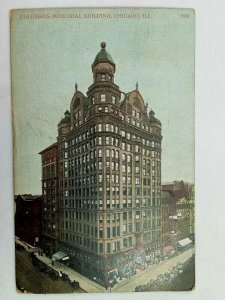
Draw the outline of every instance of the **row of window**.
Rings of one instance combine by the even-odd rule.
[[[119,110],[112,106],[98,106],[97,108],[97,112],[113,113],[113,114],[117,115],[119,114]],[[93,107],[90,111],[90,115],[93,115],[95,113],[95,109]]]
[[[101,73],[100,76],[101,81],[107,81],[105,80],[112,81],[112,79],[111,75],[103,73]]]
[[[128,248],[133,246],[133,241],[134,243],[132,236],[128,237],[115,241],[109,242],[109,240],[106,244],[106,249],[104,249],[104,243],[100,242],[97,242],[99,243],[93,241],[88,238],[72,233],[67,233],[61,232],[60,235],[61,240],[68,242],[70,242],[91,250],[94,252],[103,253],[111,253],[116,252],[121,250],[121,248]],[[152,242],[161,238],[161,232],[160,230],[156,230],[145,233],[144,234],[143,238],[145,242],[146,241]],[[116,233],[115,235],[115,239],[117,237]]]
[[[60,233],[60,238],[62,241],[69,242],[73,243],[88,249],[92,251],[92,252],[101,253],[99,254],[108,253],[106,254],[114,253],[121,250],[121,248],[127,248],[132,246],[132,237],[125,238],[124,237],[123,242],[122,246],[120,241],[111,242],[107,242],[106,247],[106,249],[104,249],[104,243],[98,243],[88,239],[88,238],[83,237],[70,233],[62,233],[64,232]]]
[[[43,181],[43,188],[50,187],[48,188],[52,187],[56,187],[57,183],[57,181],[53,179],[51,180],[49,180]]]
[[[50,192],[48,189],[46,193],[45,191],[46,196],[44,197],[43,202],[49,204],[55,204],[56,202],[56,192],[54,191],[53,193],[52,189]],[[52,194],[49,193],[51,192]]]
[[[89,145],[89,143],[83,145],[75,148],[71,150],[63,152],[60,152],[60,158],[61,160],[71,158],[78,155],[79,154],[86,152],[91,148],[96,145],[102,146],[103,145],[109,146],[120,147],[123,151],[127,151],[130,152],[131,150],[131,144],[125,142],[121,142],[116,138],[107,136],[106,138],[100,137],[96,138],[95,142],[97,143],[92,146]],[[132,150],[137,153],[141,152],[143,156],[147,156],[153,158],[161,158],[161,153],[157,151],[152,151],[148,149],[143,148],[138,145],[133,145]],[[98,157],[102,157],[102,149],[99,153],[98,151]],[[91,152],[96,154],[96,150],[95,152],[91,151]],[[96,158],[96,156],[92,156],[94,157],[90,159]],[[114,157],[118,158],[118,155]]]
[[[112,124],[96,124],[98,125],[93,125],[89,127],[91,128],[82,134],[78,135],[74,138],[70,140],[67,142],[62,143],[59,145],[59,149],[66,148],[73,146],[78,143],[84,141],[89,138],[90,134],[92,134],[96,132],[110,131],[111,132],[122,135],[122,137],[126,137],[127,139],[131,139],[137,141],[137,140],[141,141],[143,145],[147,145],[148,147],[152,141],[149,140],[144,138],[140,138],[140,137],[130,133],[125,131],[121,129],[116,125]]]
[[[100,185],[98,189],[99,190],[92,188],[86,188],[86,187],[82,189],[80,188],[71,189],[67,190],[60,190],[59,195],[67,197],[74,196],[74,194],[78,198],[82,197],[97,196],[96,198],[102,199],[103,195],[103,189]],[[106,198],[110,200],[110,196],[116,198],[116,196],[120,196],[120,190],[122,191],[122,195],[124,196],[131,197],[133,193],[132,191],[132,187],[130,186],[123,186],[122,190],[118,187],[112,186],[106,186]],[[135,187],[134,192],[136,196],[150,196],[151,194],[151,188],[147,188]],[[161,194],[159,188],[156,192],[156,195]],[[91,201],[95,201],[94,199]]]
[[[54,205],[43,205],[44,212],[45,211],[47,211],[50,212],[48,211],[52,212],[56,212],[56,206]]]
[[[85,198],[80,196],[80,200],[79,198],[75,200],[67,198],[63,200],[60,200],[60,206],[66,208],[76,208],[87,209],[92,208],[97,209],[98,207],[102,208],[103,203],[102,199],[97,200],[91,199],[82,199]],[[132,204],[132,200],[130,199],[125,198],[121,201],[118,199],[119,195],[119,189],[115,188],[116,190],[116,195],[110,199],[107,194],[107,198],[106,203],[107,208],[117,209],[129,207],[133,207]],[[160,198],[160,190],[157,190],[157,197],[153,198],[154,199],[148,198],[149,199],[143,198],[142,201],[138,198],[135,199],[135,207],[156,206],[160,206],[161,201]],[[100,196],[98,197],[102,197],[102,196],[99,191]]]
[[[81,111],[79,109],[78,111],[74,113],[74,118],[77,119],[81,117]]]
[[[48,158],[45,158],[43,154],[42,159],[42,165],[44,165],[48,164],[52,162],[56,162],[55,161],[56,156]]]
[[[108,123],[104,124],[100,123],[101,124],[93,125],[91,126],[89,131],[87,131],[84,133],[77,136],[73,139],[72,139],[67,142],[62,143],[60,149],[67,148],[79,143],[88,139],[90,134],[92,134],[96,132],[110,132],[118,134],[127,139],[140,142],[144,145],[152,147],[160,147],[160,143],[144,138],[142,138],[124,130],[119,128],[119,126],[112,124]]]
[[[85,163],[89,163],[91,160],[95,160],[97,158],[102,158],[104,153],[107,160],[107,158],[115,159],[119,159],[119,154],[120,154],[119,150],[109,149],[103,149],[99,148],[101,149],[90,151],[89,153],[78,156],[73,159],[68,159],[68,161],[60,162],[60,166],[61,168],[74,167],[72,166],[78,167],[85,164]],[[148,167],[152,164],[153,170],[155,166],[159,168],[160,168],[160,161],[157,161],[143,158],[143,160],[139,155],[135,154],[137,155],[133,155],[133,157],[135,164],[140,163],[140,161],[143,161],[143,167]],[[123,163],[126,162],[130,163],[132,160],[132,155],[123,153],[122,152],[121,157]],[[139,149],[137,145],[136,144],[135,150],[137,153]]]
[[[107,223],[123,220],[124,221],[132,220],[135,215],[136,215],[136,219],[140,218],[138,217],[137,216],[143,215],[143,217],[148,217],[153,218],[162,216],[161,215],[161,211],[160,207],[155,209],[150,209],[139,211],[133,211],[131,210],[119,213],[113,213],[109,214],[109,213],[105,214],[105,216]],[[84,221],[96,223],[98,220],[99,222],[100,223],[104,223],[104,215],[100,213],[100,214],[96,213],[82,212],[67,210],[65,210],[61,215],[65,218],[63,219],[68,219],[80,221]]]
[[[79,156],[74,159],[70,159],[66,161],[62,162],[60,162],[60,168],[65,170],[69,169],[73,169],[75,166],[75,169],[80,169],[81,167],[85,167],[89,169],[89,167],[96,170],[96,168],[101,169],[102,169],[102,164],[103,151],[104,150],[100,149],[98,151],[94,150],[95,151],[90,151],[90,153],[85,155]],[[158,170],[159,172],[161,164],[160,161],[157,161],[148,159],[141,159],[140,156],[136,154],[133,158],[134,158],[135,165],[138,165],[140,162],[142,160],[143,164],[143,168],[150,168],[151,164],[152,166],[152,171],[153,173]],[[107,161],[111,160],[113,163],[115,159],[119,161],[119,152],[118,150],[110,149],[105,149],[104,154],[105,152],[106,161]],[[122,153],[121,157],[122,159],[122,164],[128,163],[129,164],[132,160],[132,155]],[[97,162],[94,160],[97,158],[96,155],[98,155],[99,161]],[[96,167],[98,163],[101,167]],[[93,160],[95,161],[91,163],[88,163]],[[109,164],[108,167],[110,166]]]
[[[155,219],[157,220],[152,220],[148,222],[144,222],[142,227],[142,223],[137,223],[133,224],[131,223],[122,225],[122,233],[121,232],[121,226],[118,226],[106,227],[106,231],[104,231],[104,227],[98,227],[91,226],[87,224],[80,224],[67,221],[62,222],[61,230],[70,231],[84,235],[89,236],[93,238],[108,238],[106,239],[112,238],[121,237],[121,233],[122,235],[127,235],[131,234],[135,232],[140,232],[140,230],[147,230],[157,228],[161,226],[161,220],[159,219]],[[152,233],[151,231],[145,234],[152,236]]]
[[[106,177],[106,182],[117,183],[121,180],[125,184],[132,184],[132,167],[129,165],[119,165],[119,163],[111,162],[107,161],[104,165],[103,162],[95,163],[94,166],[86,166],[80,167],[76,169],[71,169],[63,171],[62,169],[60,172],[60,177],[65,178],[65,182],[60,181],[60,187],[68,186],[66,179],[75,177],[77,179],[69,179],[69,186],[73,187],[74,186],[78,186],[82,184],[85,185],[85,184],[90,185],[94,184],[98,182],[100,183],[104,182],[104,178],[101,173],[105,168],[107,172]],[[152,172],[148,169],[142,169],[138,166],[133,167],[135,175],[140,175],[141,172],[143,176],[151,177],[150,176],[152,173],[152,185],[160,185],[160,179],[159,179],[161,172],[153,170]],[[149,178],[143,177],[143,185],[150,185],[151,183]],[[91,172],[96,174],[97,168],[99,171],[99,175],[90,175]],[[122,170],[123,176],[119,177],[119,172],[120,168]],[[142,182],[139,183],[138,178],[135,184],[142,184]],[[118,174],[112,174],[116,172]],[[128,175],[124,175],[125,172]]]
[[[42,179],[47,179],[52,178],[56,176],[56,168],[55,164],[53,164],[46,166],[42,167]]]
[[[81,201],[81,197],[80,195],[80,199],[70,199],[60,200],[60,205],[63,209],[67,208],[88,209],[103,209],[103,200],[101,199],[96,200],[82,199]],[[105,206],[109,209],[113,209],[130,208],[134,207],[134,208],[138,207],[145,206],[144,202],[142,203],[136,199],[135,202],[130,199],[123,199],[122,202],[115,196],[115,197],[116,198],[112,199],[107,198]],[[158,191],[159,195],[155,198],[151,200],[148,200],[148,206],[160,206],[161,201],[160,198],[160,191]]]
[[[100,101],[101,103],[105,103],[107,99],[107,102],[109,102],[113,104],[116,104],[116,97],[113,95],[108,96],[107,98],[105,93],[101,93],[103,94],[100,94]],[[94,104],[96,103],[96,98],[93,96],[91,100],[93,105]]]
[[[122,117],[122,121],[126,121],[134,126],[152,133],[156,133],[159,134],[161,133],[160,129],[153,127],[147,125],[143,123],[138,120],[128,117],[126,119],[125,115],[122,114],[121,119]],[[117,115],[119,114],[119,110],[113,107],[104,106],[98,106],[97,108],[97,112],[111,113]],[[76,128],[80,126],[81,126],[82,122],[81,119],[77,119],[76,114],[74,116],[75,119],[74,124]],[[91,108],[90,111],[90,116],[95,114],[95,112],[96,112],[94,108]],[[87,121],[87,117],[85,117],[85,122]]]
[[[122,180],[124,184],[132,184],[131,175],[132,177],[132,166],[123,164],[122,166],[118,163],[108,161],[104,164],[101,162],[94,164],[93,167],[88,165],[81,168],[76,169],[71,169],[63,171],[62,169],[60,172],[60,176],[61,178],[65,177],[65,180],[69,177],[69,178],[73,177],[77,178],[74,185],[88,184],[103,183],[104,176],[100,173],[103,171],[103,167],[105,167],[108,174],[106,174],[106,182],[117,183]],[[138,166],[134,166],[133,170],[134,170],[135,175],[140,175],[141,172],[145,176],[149,177],[152,173],[152,185],[159,184],[159,179],[161,172],[153,170],[152,172],[148,169],[142,169]],[[114,174],[112,173],[119,173],[120,168],[122,170],[123,176],[119,177],[119,174]],[[99,175],[88,175],[91,173],[96,173],[97,167],[99,171]],[[145,178],[143,180],[143,185],[147,185],[146,181],[149,181],[149,179]],[[63,187],[63,181],[60,181],[60,187]],[[141,184],[137,178],[137,184]],[[110,175],[109,168],[112,174]],[[70,186],[74,186],[71,183]],[[67,181],[65,182],[67,186]],[[128,174],[125,176],[124,174]]]

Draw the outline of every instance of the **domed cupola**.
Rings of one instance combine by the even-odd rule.
[[[67,109],[64,114],[64,118],[62,119],[61,120],[58,125],[65,124],[71,123],[70,122],[71,119],[70,118],[70,113]]]
[[[156,117],[155,119],[155,114],[153,110],[150,110],[149,115],[149,117],[150,123],[154,123],[160,125],[161,125],[160,119],[159,121]]]
[[[113,82],[114,78],[115,68],[116,67],[111,55],[106,51],[106,44],[107,43],[103,42],[101,44],[101,49],[100,51],[95,58],[95,59],[92,65],[92,69],[94,80],[94,82],[101,81],[109,81]]]

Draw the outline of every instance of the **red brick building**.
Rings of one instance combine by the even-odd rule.
[[[170,190],[163,190],[162,193],[162,242],[163,246],[167,246],[171,244],[171,232],[176,230],[175,226],[174,219],[173,219],[176,214],[176,201],[174,192]]]
[[[58,222],[59,224],[58,215],[58,155],[58,147],[57,143],[55,143],[40,152],[42,160],[42,184],[43,206],[43,218],[42,222],[43,230],[43,248],[46,254],[51,255],[55,252],[57,248],[58,228]]]
[[[182,181],[175,181],[170,183],[166,183],[162,185],[162,230],[163,234],[162,236],[163,244],[166,245],[170,243],[174,244],[178,241],[185,238],[194,236],[194,196],[193,189],[194,191],[194,186],[181,180]]]

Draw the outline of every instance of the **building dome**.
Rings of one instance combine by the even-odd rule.
[[[70,123],[70,119],[71,121],[70,117],[70,113],[67,109],[67,111],[65,111],[64,116],[63,120],[62,118],[58,125],[65,124],[66,123]]]
[[[103,62],[107,62],[113,65],[114,67],[115,65],[115,64],[113,60],[111,55],[107,52],[105,48],[106,48],[106,43],[104,42],[101,43],[101,48],[102,48],[95,58],[94,63],[93,61],[92,67],[98,63]]]
[[[159,125],[161,125],[161,123],[159,119],[155,118],[154,114],[155,116],[155,114],[153,110],[152,109],[149,113],[150,124],[151,123],[155,123]]]

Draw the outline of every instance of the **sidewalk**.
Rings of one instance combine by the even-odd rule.
[[[138,271],[136,275],[133,275],[130,279],[124,278],[118,282],[115,286],[111,288],[111,292],[134,292],[136,286],[140,285],[144,285],[152,279],[155,280],[159,274],[162,274],[168,271],[179,262],[184,262],[188,260],[192,255],[194,251],[194,247],[193,247],[175,257],[160,262],[159,264],[151,266],[143,271]],[[60,271],[68,275],[71,281],[78,281],[82,289],[89,293],[106,293],[110,292],[110,289],[106,290],[104,287],[93,281],[83,276],[79,273],[63,264],[55,261],[53,266],[51,258],[44,256],[46,255],[40,256],[37,252],[36,257],[46,265],[56,271]],[[24,246],[28,252],[32,252],[39,249],[29,245],[21,240],[16,239],[16,243],[20,244]]]
[[[74,270],[65,266],[65,265],[55,261],[53,266],[52,264],[52,260],[49,258],[45,256],[42,256],[36,255],[37,258],[51,268],[57,271],[60,271],[68,275],[69,277],[72,281],[74,280],[79,282],[81,288],[87,292],[90,293],[98,293],[107,292],[107,290],[103,287],[97,283],[83,276]]]
[[[35,252],[40,248],[36,247],[35,247],[31,245],[26,242],[21,240],[20,238],[16,237],[15,239],[15,243],[22,246],[26,249],[26,251],[31,252]]]

